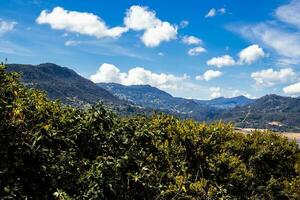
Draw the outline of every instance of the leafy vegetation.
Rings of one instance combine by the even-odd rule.
[[[295,142],[290,142],[285,138],[270,132],[256,132],[246,135],[234,131],[232,124],[214,123],[209,125],[191,120],[181,121],[171,116],[159,114],[148,117],[143,116],[129,117],[119,117],[109,112],[100,105],[82,109],[63,105],[58,101],[52,101],[47,99],[44,93],[33,89],[28,89],[19,82],[19,75],[12,72],[6,74],[4,65],[0,68],[0,199],[57,199],[61,200],[74,199],[226,199],[300,199],[300,151]]]

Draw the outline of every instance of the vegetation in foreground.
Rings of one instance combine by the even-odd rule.
[[[208,125],[195,122],[191,120],[181,121],[171,116],[163,115],[154,115],[150,117],[139,116],[127,118],[115,116],[100,106],[82,109],[64,106],[57,101],[51,101],[46,98],[45,94],[36,90],[27,88],[20,83],[16,73],[5,73],[4,66],[0,67],[0,199],[7,199],[150,199],[300,199],[300,152],[295,142],[290,142],[285,138],[270,132],[256,132],[246,135],[234,131],[231,124],[216,123]]]

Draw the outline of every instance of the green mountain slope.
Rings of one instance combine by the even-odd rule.
[[[217,116],[218,119],[223,119],[227,121],[231,121],[235,122],[237,126],[241,127],[258,128],[263,128],[272,129],[278,131],[300,131],[300,98],[284,97],[276,95],[267,95],[260,98],[250,105],[239,107],[234,108],[228,111],[226,111]]]
[[[196,102],[202,104],[214,107],[219,108],[227,109],[236,107],[237,106],[242,106],[250,104],[254,102],[255,100],[256,99],[251,99],[244,96],[239,96],[230,98],[221,97],[210,100],[196,100]]]
[[[98,83],[97,85],[109,91],[116,96],[127,101],[133,102],[135,104],[140,105],[146,108],[150,108],[152,109],[166,111],[167,113],[179,116],[183,118],[192,118],[203,121],[204,120],[209,120],[215,116],[220,110],[220,109],[204,104],[198,103],[194,100],[187,99],[175,97],[163,91],[149,85],[139,85],[125,86],[120,84],[112,83]]]
[[[84,103],[90,103],[92,104],[101,101],[105,102],[107,104],[120,104],[123,102],[106,90],[96,86],[94,83],[80,76],[75,72],[73,70],[50,63],[47,63],[34,66],[36,65],[31,65],[11,64],[7,66],[7,71],[14,71],[22,73],[22,81],[28,86],[40,89],[46,91],[48,95],[51,99],[61,99],[65,103],[70,103],[72,104],[80,101]]]

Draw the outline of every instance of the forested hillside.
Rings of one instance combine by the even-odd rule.
[[[28,89],[19,82],[17,73],[5,73],[4,66],[0,67],[0,199],[57,199],[61,200],[74,199],[206,199],[300,199],[300,151],[295,142],[290,142],[285,138],[270,132],[256,132],[246,135],[234,131],[231,124],[214,123],[209,125],[196,122],[192,120],[182,121],[167,115],[154,115],[150,117],[139,116],[133,117],[119,117],[112,114],[99,105],[83,109],[63,105],[57,101],[52,101],[46,98],[44,94],[34,89]]]
[[[255,99],[250,99],[244,96],[237,96],[235,97],[227,98],[223,97],[215,98],[217,99],[205,100],[196,100],[197,103],[213,107],[226,109],[238,107],[236,106],[243,106],[251,104],[255,102]]]
[[[211,119],[220,112],[220,110],[212,106],[201,103],[197,103],[195,100],[176,97],[174,97],[168,93],[161,90],[155,87],[148,85],[135,85],[127,86],[119,84],[113,83],[98,83],[97,85],[107,90],[113,94],[121,99],[131,102],[135,104],[143,107],[165,112],[182,118],[192,118],[201,121],[206,121]]]
[[[41,89],[46,92],[51,99],[61,99],[62,103],[79,106],[83,106],[87,104],[95,105],[99,101],[101,101],[116,113],[123,115],[150,114],[155,111],[162,112],[176,116],[182,119],[187,119],[191,118],[200,121],[222,120],[235,123],[237,127],[248,128],[271,129],[275,131],[289,131],[300,132],[300,98],[284,97],[276,95],[267,95],[257,99],[249,99],[243,96],[228,98],[221,97],[216,99],[208,100],[194,100],[175,97],[157,88],[147,85],[138,85],[126,86],[114,83],[102,83],[96,84],[82,77],[72,70],[50,63],[35,65],[30,65],[12,64],[7,66],[7,71],[14,71],[22,73],[21,81],[28,87]]]
[[[233,121],[240,127],[258,128],[271,129],[277,131],[291,131],[300,132],[300,98],[284,97],[276,95],[267,95],[258,99],[250,105],[239,107],[234,108],[231,110],[220,113],[216,118],[221,119],[228,121]]]
[[[27,86],[35,88],[40,89],[47,92],[48,96],[52,99],[61,99],[63,102],[71,104],[82,103],[88,103],[93,104],[99,101],[103,101],[107,104],[111,104],[118,105],[123,103],[116,97],[107,91],[97,86],[92,82],[84,78],[79,75],[74,71],[68,68],[59,66],[55,64],[49,63],[46,63],[38,65],[33,65],[11,64],[7,66],[7,71],[14,71],[18,72],[22,74],[22,80]]]

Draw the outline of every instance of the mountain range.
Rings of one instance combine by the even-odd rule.
[[[219,110],[213,107],[198,103],[194,100],[174,97],[168,93],[158,89],[149,85],[139,85],[125,86],[120,84],[114,83],[98,83],[97,85],[107,90],[119,98],[133,103],[144,107],[162,111],[179,116],[183,118],[193,118],[201,121],[210,119],[217,114]]]
[[[300,131],[300,98],[284,97],[272,94],[264,96],[258,99],[252,103],[242,107],[238,106],[227,111],[219,113],[216,119],[223,119],[226,121],[233,121],[237,126],[242,127],[261,128],[265,129],[269,129],[277,131]]]
[[[119,104],[121,103],[120,99],[116,97],[106,90],[102,88],[97,86],[91,81],[84,78],[79,75],[74,71],[68,68],[59,66],[55,64],[49,63],[45,63],[38,65],[31,65],[9,64],[7,70],[11,71],[21,72],[21,80],[28,86],[43,90],[47,92],[48,96],[52,99],[61,99],[63,102],[71,104],[79,100],[80,101],[93,104],[100,100],[106,103],[111,104]]]
[[[51,99],[55,99],[59,98],[64,103],[78,106],[88,104],[94,104],[100,101],[111,107],[116,111],[124,114],[149,113],[155,111],[159,111],[174,115],[183,118],[193,118],[200,121],[208,121],[217,120],[232,121],[239,127],[262,128],[281,130],[300,131],[300,98],[285,97],[274,95],[267,95],[258,99],[250,99],[244,96],[229,98],[222,97],[210,100],[199,100],[174,97],[168,93],[158,89],[149,85],[138,85],[126,86],[115,83],[94,83],[89,80],[82,77],[72,70],[68,68],[59,66],[51,63],[45,63],[37,65],[8,64],[7,71],[15,71],[22,74],[22,82],[27,86],[40,89],[45,91]]]

